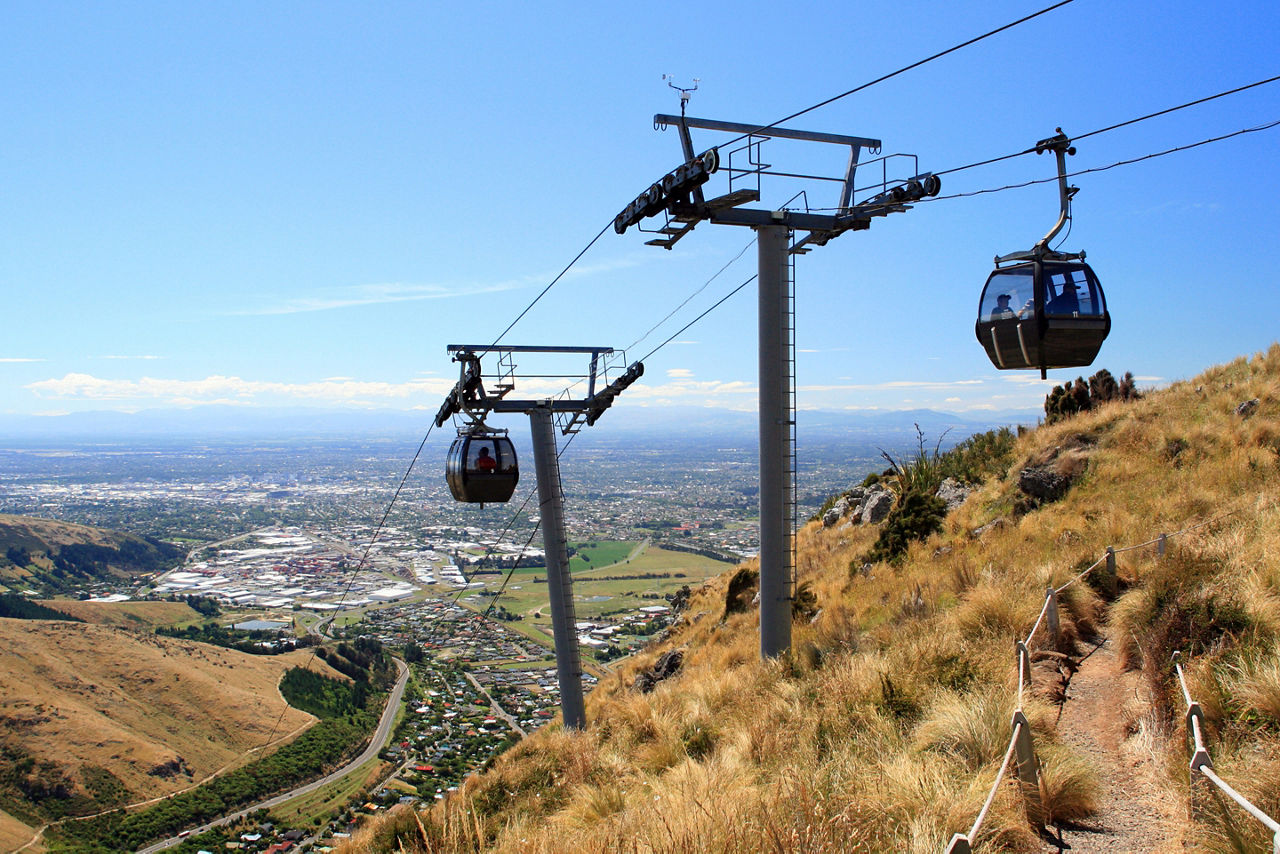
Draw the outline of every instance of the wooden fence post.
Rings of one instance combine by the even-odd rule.
[[[1044,829],[1044,811],[1040,795],[1039,780],[1039,764],[1035,755],[1030,726],[1021,709],[1014,712],[1013,723],[1015,730],[1015,750],[1017,769],[1027,817],[1036,828]]]
[[[1055,651],[1061,652],[1062,645],[1057,595],[1056,589],[1051,586],[1047,588],[1046,595],[1048,601],[1046,611],[1047,626],[1051,639],[1051,648]]]
[[[1117,574],[1115,552],[1114,547],[1108,546],[1106,549],[1106,566],[1102,581],[1103,592],[1110,597],[1115,597],[1117,590]]]

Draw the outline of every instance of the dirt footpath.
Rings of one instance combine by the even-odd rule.
[[[1098,772],[1100,785],[1099,812],[1088,820],[1060,828],[1063,849],[1082,854],[1101,851],[1110,854],[1142,854],[1183,851],[1175,830],[1185,803],[1160,785],[1158,749],[1145,713],[1152,705],[1139,673],[1124,671],[1108,639],[1098,639],[1069,682],[1057,729],[1060,740],[1088,757]],[[1057,845],[1046,850],[1060,850]]]

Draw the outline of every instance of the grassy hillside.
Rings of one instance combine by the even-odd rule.
[[[266,743],[283,711],[277,735],[295,734],[315,721],[311,715],[286,706],[277,687],[282,673],[307,653],[267,657],[83,623],[0,619],[0,809],[31,823],[161,797],[186,788],[242,758],[249,751]]]
[[[588,698],[589,727],[580,734],[549,726],[521,742],[453,798],[414,817],[405,810],[366,830],[347,851],[675,852],[680,851],[940,851],[977,816],[1008,745],[1016,682],[1013,646],[1034,624],[1049,584],[1060,585],[1096,561],[1106,547],[1145,542],[1160,533],[1200,526],[1171,540],[1164,560],[1149,547],[1120,554],[1115,593],[1091,576],[1062,593],[1062,624],[1067,646],[1086,653],[1093,637],[1105,633],[1150,690],[1108,713],[1123,716],[1128,741],[1155,759],[1159,772],[1139,820],[1161,820],[1161,833],[1181,850],[1251,850],[1249,838],[1230,842],[1232,832],[1262,838],[1238,813],[1200,807],[1190,823],[1181,698],[1168,661],[1174,647],[1187,651],[1193,696],[1204,706],[1216,769],[1271,815],[1280,815],[1280,468],[1280,347],[1132,402],[1110,404],[1020,436],[1008,471],[991,479],[896,565],[864,562],[879,534],[875,528],[809,525],[799,534],[799,580],[816,598],[794,624],[794,654],[780,661],[759,661],[756,613],[726,610],[729,573],[703,585],[669,638],[624,664]],[[1086,820],[1099,807],[1100,770],[1089,756],[1066,745],[1044,672],[1025,707],[1042,765],[1041,796],[1058,827]],[[999,790],[980,837],[985,851],[1045,851],[1026,820],[1018,790],[1006,782]],[[636,674],[676,648],[683,651],[683,668],[646,695],[634,687]],[[1020,487],[1021,472],[1032,467],[1072,481],[1057,500],[1035,500]],[[1256,397],[1256,411],[1238,415],[1236,406]]]
[[[181,561],[185,553],[180,548],[153,538],[144,538],[120,532],[38,518],[0,514],[0,588],[18,592],[33,590],[42,593],[73,592],[95,588],[103,582],[115,583],[169,569]]]
[[[184,602],[144,601],[110,603],[72,600],[47,600],[39,603],[85,622],[145,630],[149,631],[162,626],[185,625],[205,618]]]

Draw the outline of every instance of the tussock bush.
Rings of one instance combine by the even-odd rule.
[[[921,749],[935,750],[956,757],[970,770],[975,770],[1002,758],[1011,736],[1010,722],[1012,714],[1011,702],[1007,692],[1002,690],[966,695],[948,691],[940,694],[928,711],[915,736],[915,744]]]
[[[1047,744],[1037,749],[1041,761],[1040,794],[1047,818],[1054,823],[1067,822],[1077,822],[1094,814],[1098,809],[1099,787],[1096,772],[1084,758],[1057,745]]]
[[[1257,653],[1245,657],[1237,664],[1229,665],[1228,690],[1245,715],[1256,715],[1272,728],[1280,731],[1280,652],[1271,654]]]
[[[1124,595],[1113,613],[1113,623],[1123,630],[1122,653],[1129,667],[1138,664],[1166,668],[1174,650],[1179,649],[1187,656],[1197,656],[1232,642],[1252,626],[1247,609],[1235,590],[1218,588],[1222,565],[1200,555],[1176,549],[1147,578],[1143,587]]]

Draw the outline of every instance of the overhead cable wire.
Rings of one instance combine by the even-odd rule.
[[[1279,81],[1280,75],[1278,75],[1171,107],[1071,137],[1072,142],[1107,133],[1115,130],[1202,104],[1227,96]],[[1034,153],[1036,148],[1033,147],[1020,151],[933,173],[941,176],[971,169]]]
[[[634,348],[646,339],[656,330],[669,320],[709,286],[732,265],[741,258],[744,253],[754,245],[754,240],[747,243],[738,253],[721,267],[718,271],[699,287],[695,290],[670,312],[635,341],[625,349],[630,350]]]
[[[494,595],[482,616],[488,616],[493,610],[523,558],[524,554],[530,546],[540,527],[543,508],[542,502],[539,503],[540,516],[539,521],[534,527],[512,566],[504,578],[498,590]],[[573,433],[563,447],[558,448],[556,455],[557,461],[562,458],[564,454],[572,444],[578,433]],[[562,482],[557,482],[556,487],[561,493],[561,497],[563,502],[563,487]]]
[[[957,51],[1067,5],[1075,0],[1061,0],[1059,2],[1026,16],[963,42],[834,96],[768,124],[734,138],[722,145],[731,145],[825,106]]]
[[[599,240],[612,225],[612,218],[605,225],[542,290],[515,318],[479,356],[483,356],[497,347],[502,340],[511,330],[569,271]]]
[[[535,524],[503,581],[497,593],[493,596],[489,605],[479,616],[488,617],[505,589],[512,575],[527,551],[540,528],[541,521]],[[495,542],[490,548],[489,554],[513,527],[515,522],[525,510],[537,491],[536,486],[528,491],[524,500]],[[434,620],[424,627],[424,631],[430,630],[443,616],[446,610],[458,604],[463,595],[470,587],[469,583],[453,594],[452,601],[446,605],[446,609],[438,612]],[[557,451],[557,461],[561,458],[572,443],[576,433]],[[443,603],[449,598],[447,595],[437,600]],[[464,580],[470,581],[463,573]]]
[[[705,310],[679,330],[674,333],[638,361],[645,361],[669,344],[676,338],[686,331],[752,282],[756,280],[759,274],[753,274],[711,306]]]
[[[1109,132],[1130,125],[1214,100],[1223,97],[1275,82],[1280,80],[1280,74],[1266,79],[1225,91],[1140,117],[1122,122],[1103,128],[1073,137],[1074,141]]]
[[[1201,146],[1226,140],[1243,135],[1260,132],[1280,126],[1280,120],[1191,143],[1137,157],[1119,161],[1103,166],[1087,168],[1067,173],[1063,178],[1070,178],[1082,175],[1106,171],[1122,166],[1130,165],[1175,153],[1190,150]],[[1016,184],[920,199],[915,203],[921,203],[963,198],[1023,188],[1040,184],[1058,182],[1059,176],[1030,180]]]

